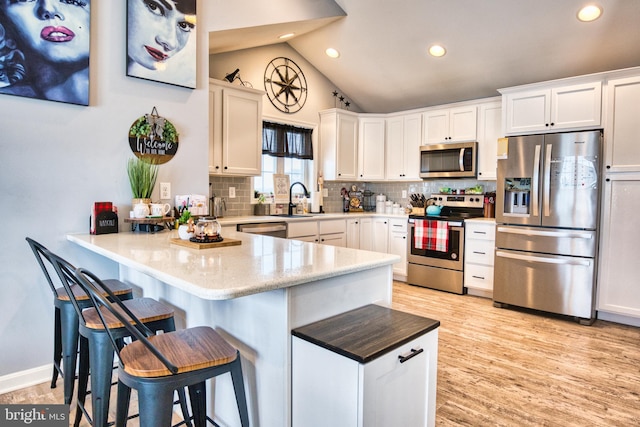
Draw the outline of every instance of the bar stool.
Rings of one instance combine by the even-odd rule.
[[[249,425],[247,406],[239,351],[232,346],[213,329],[205,326],[196,327],[155,335],[119,301],[112,302],[103,296],[104,285],[97,276],[85,269],[80,268],[75,271],[77,282],[90,297],[99,314],[104,313],[100,309],[104,307],[127,328],[135,340],[121,349],[116,346],[116,337],[107,326],[106,316],[100,314],[100,318],[119,357],[116,427],[126,425],[131,389],[137,390],[141,427],[160,427],[170,425],[173,390],[188,387],[194,423],[196,427],[204,427],[209,419],[206,414],[206,393],[205,380],[229,372],[232,378],[241,424],[244,427]]]
[[[114,351],[109,335],[114,336],[117,347],[122,348],[124,344],[123,338],[132,336],[118,319],[106,310],[99,312],[92,306],[83,309],[81,303],[72,292],[73,287],[80,287],[74,274],[75,267],[60,257],[47,250],[41,254],[53,265],[67,293],[71,296],[70,301],[79,317],[80,349],[77,400],[77,408],[74,423],[75,427],[79,426],[83,413],[93,426],[107,426],[111,387],[111,380],[113,367]],[[173,309],[151,298],[136,298],[122,301],[122,309],[127,313],[133,315],[154,333],[175,331],[174,313]],[[178,389],[179,400],[185,422],[190,427],[190,416],[187,409],[184,388]],[[91,372],[92,417],[87,412],[84,406],[87,390],[89,371]],[[106,297],[114,297],[109,289],[105,288]],[[105,325],[110,330],[109,334],[105,331]],[[102,323],[103,318],[106,323]]]
[[[47,267],[50,263],[44,254],[49,251],[41,244],[30,238],[25,237],[34,254],[52,291],[54,299],[54,341],[53,370],[51,388],[56,388],[58,374],[64,379],[64,404],[70,404],[72,400],[77,360],[79,333],[79,321],[77,313],[73,307],[68,294],[63,287],[56,288]],[[118,280],[109,279],[104,281],[106,287],[111,290],[112,294],[121,300],[128,300],[133,298],[132,287]],[[72,290],[73,294],[82,308],[91,306],[89,298],[80,287],[74,286]]]

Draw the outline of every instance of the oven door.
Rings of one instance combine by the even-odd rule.
[[[414,219],[409,219],[409,233],[407,258],[409,263],[463,271],[464,245],[464,229],[462,221],[448,221],[448,230],[449,236],[448,249],[446,252],[423,249],[417,249],[415,245]]]

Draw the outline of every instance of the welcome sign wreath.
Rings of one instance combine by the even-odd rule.
[[[174,125],[167,119],[158,115],[156,107],[153,107],[152,112],[138,118],[131,126],[129,130],[129,144],[132,151],[138,158],[143,158],[153,164],[162,164],[171,160],[176,153],[178,148],[178,133]]]

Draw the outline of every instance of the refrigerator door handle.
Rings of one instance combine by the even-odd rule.
[[[547,144],[545,148],[545,174],[543,182],[543,215],[547,218],[550,214],[550,183],[551,173],[550,168],[551,164],[552,144]]]
[[[531,262],[537,262],[550,264],[571,265],[577,265],[589,267],[591,266],[592,260],[587,259],[575,258],[568,259],[552,258],[545,257],[539,256],[533,256],[509,253],[501,251],[496,251],[496,256],[506,258]]]
[[[459,157],[459,166],[460,172],[464,172],[464,158],[465,148],[461,148],[460,150]]]
[[[540,159],[540,154],[541,146],[536,144],[534,154],[534,161],[532,181],[532,193],[531,197],[532,211],[532,216],[536,217],[539,216],[539,198],[538,194],[539,190],[539,181]]]
[[[497,232],[516,234],[531,236],[557,237],[560,238],[576,238],[591,239],[594,237],[592,233],[588,233],[573,231],[554,231],[532,230],[528,229],[524,230],[517,229],[504,227],[498,227]]]

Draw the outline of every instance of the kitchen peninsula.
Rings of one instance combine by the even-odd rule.
[[[193,249],[173,244],[170,239],[178,236],[174,230],[157,233],[123,233],[99,235],[68,234],[68,240],[119,264],[120,279],[131,283],[140,293],[167,303],[175,307],[177,327],[211,325],[241,351],[251,426],[291,426],[291,330],[304,325],[372,303],[390,306],[392,291],[392,264],[398,261],[399,256],[235,232],[224,233],[224,237],[242,240],[241,245],[209,249]],[[222,425],[239,425],[231,380],[223,376],[216,380],[211,394],[215,396],[215,405],[210,405],[210,410],[215,410],[215,419]]]

